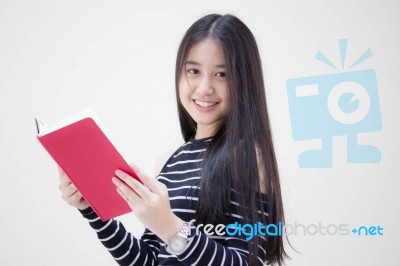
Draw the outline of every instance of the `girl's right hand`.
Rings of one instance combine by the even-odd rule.
[[[62,199],[68,203],[68,204],[81,210],[83,210],[89,207],[90,206],[82,196],[80,192],[77,189],[72,183],[71,181],[65,173],[60,167],[58,167],[60,184],[59,185],[59,190],[61,191],[62,195]]]

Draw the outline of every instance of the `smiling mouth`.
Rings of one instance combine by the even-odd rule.
[[[198,105],[202,107],[208,107],[213,106],[217,104],[217,102],[209,102],[201,101],[196,99],[196,100],[193,101]]]

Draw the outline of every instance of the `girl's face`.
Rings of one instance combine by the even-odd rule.
[[[229,111],[229,89],[226,77],[226,71],[225,60],[222,48],[214,41],[208,38],[194,45],[189,52],[188,56],[182,71],[179,86],[179,96],[182,104],[186,110],[197,124],[196,138],[206,137],[211,136],[222,121],[227,115]]]

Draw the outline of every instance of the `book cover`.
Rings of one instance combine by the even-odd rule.
[[[121,215],[131,211],[130,207],[121,197],[117,192],[115,186],[112,182],[112,178],[117,169],[123,170],[135,178],[137,178],[137,176],[103,132],[95,121],[93,117],[85,117],[64,125],[59,125],[52,130],[44,127],[44,123],[36,119],[38,134],[37,138],[50,155],[67,175],[80,192],[84,198],[99,216],[104,221]]]

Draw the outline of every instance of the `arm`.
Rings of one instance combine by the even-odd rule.
[[[90,207],[84,210],[80,210],[81,214],[88,220],[90,225],[95,231],[99,239],[104,246],[110,253],[119,265],[158,265],[158,259],[157,259],[160,247],[158,239],[153,233],[146,229],[140,240],[135,238],[131,233],[127,232],[122,223],[116,220],[102,221],[98,216]]]
[[[121,265],[158,265],[159,242],[157,238],[153,233],[146,229],[140,240],[136,239],[132,234],[127,232],[123,225],[119,221],[111,220],[103,222],[84,199],[76,188],[71,182],[64,172],[59,167],[59,175],[60,183],[59,188],[62,193],[62,197],[69,205],[76,207],[89,222],[90,226],[95,230],[100,241],[109,251],[115,260]]]

